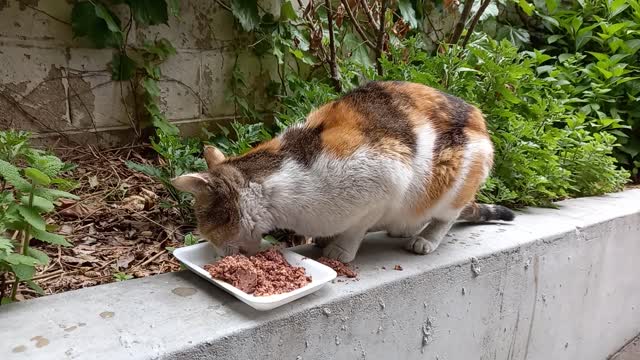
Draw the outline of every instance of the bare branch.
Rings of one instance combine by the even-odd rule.
[[[379,28],[379,26],[374,18],[373,14],[370,8],[367,3],[367,0],[361,0],[361,4],[372,28],[377,29]]]
[[[464,5],[463,10],[460,16],[452,34],[449,40],[449,44],[456,44],[459,40],[467,20],[470,14],[471,9],[475,0],[466,0]]]
[[[329,37],[330,57],[329,61],[330,69],[330,73],[334,88],[337,92],[341,92],[342,88],[339,77],[338,72],[336,56],[336,51],[334,35],[333,18],[333,14],[330,0],[325,0],[325,5],[327,9],[328,25]]]
[[[378,37],[376,49],[376,54],[377,72],[379,76],[383,75],[383,70],[381,60],[384,44],[384,39],[386,34],[385,27],[385,15],[387,8],[388,4],[388,0],[382,0],[380,15],[380,20],[379,24]]]
[[[488,6],[490,4],[491,0],[483,0],[480,7],[475,15],[472,20],[470,24],[464,39],[463,38],[462,48],[464,48],[467,44],[481,16],[484,12]]]
[[[347,12],[347,13],[352,20],[354,27],[365,43],[369,47],[374,50],[376,49],[375,45],[370,41],[354,15],[352,10],[347,0],[341,0],[341,1]]]

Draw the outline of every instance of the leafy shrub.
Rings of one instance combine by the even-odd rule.
[[[595,133],[605,131],[616,136],[618,145],[614,151],[619,162],[631,170],[636,181],[640,181],[640,109],[638,105],[640,97],[640,2],[636,0],[601,0],[577,1],[568,3],[557,0],[535,1],[540,17],[540,21],[535,30],[543,32],[545,42],[532,44],[545,52],[544,56],[550,59],[536,70],[546,76],[546,80],[559,86],[574,99],[571,105],[580,113],[585,115],[584,126]]]
[[[4,271],[13,274],[14,280],[10,295],[5,298],[4,287],[0,288],[3,303],[14,300],[19,282],[24,282],[38,293],[44,292],[32,279],[37,266],[48,265],[49,259],[45,253],[30,246],[31,239],[36,239],[50,244],[66,246],[71,246],[62,236],[49,232],[55,229],[54,225],[48,225],[42,215],[54,210],[56,200],[60,198],[78,199],[77,197],[63,190],[73,187],[73,183],[58,176],[71,168],[58,158],[43,151],[31,148],[28,143],[29,134],[24,132],[0,131],[0,274],[4,283]],[[9,232],[14,232],[14,236],[9,236]]]

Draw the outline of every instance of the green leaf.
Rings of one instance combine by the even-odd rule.
[[[46,265],[48,264],[50,260],[47,254],[37,249],[31,247],[27,247],[27,255],[38,260],[39,265]]]
[[[137,24],[143,27],[151,25],[166,24],[168,23],[168,8],[165,0],[127,0]]]
[[[610,19],[616,16],[625,10],[629,5],[629,4],[625,3],[629,0],[614,0],[610,2],[609,8],[610,12],[609,17]]]
[[[532,15],[535,8],[535,6],[534,4],[530,4],[528,1],[524,0],[518,0],[518,4],[523,11],[529,16],[531,16]]]
[[[29,178],[36,183],[40,185],[47,186],[50,184],[51,180],[48,176],[39,170],[34,168],[25,168],[24,171],[25,176]]]
[[[38,294],[41,295],[45,295],[45,293],[43,289],[37,284],[34,281],[30,280],[26,280],[25,283]]]
[[[418,27],[418,22],[416,17],[416,13],[410,0],[399,0],[398,5],[403,20],[407,22],[410,26],[410,27],[414,29]]]
[[[52,189],[38,188],[35,192],[37,195],[52,201],[56,200],[59,198],[67,198],[77,200],[81,199],[77,196],[68,192],[56,189]]]
[[[148,95],[155,98],[160,96],[160,89],[157,84],[157,83],[154,79],[147,77],[142,82],[142,86],[146,91]]]
[[[577,50],[581,49],[584,45],[592,39],[592,31],[581,31],[583,30],[579,31],[575,41],[575,45],[576,49]]]
[[[32,233],[33,237],[44,242],[50,243],[50,244],[66,246],[71,246],[71,244],[65,240],[63,236],[57,234],[49,233],[45,231],[38,229],[32,229]]]
[[[185,234],[184,241],[185,246],[189,246],[197,244],[199,241],[200,240],[191,233],[190,233],[186,235]]]
[[[174,16],[178,17],[180,12],[180,0],[168,0],[168,4],[169,12]]]
[[[3,160],[0,160],[0,177],[4,178],[6,181],[20,191],[27,192],[31,190],[31,184],[20,176],[18,168],[11,164]]]
[[[14,250],[13,249],[14,247],[11,239],[0,237],[0,251],[6,252],[7,253]]]
[[[95,8],[95,12],[97,16],[105,21],[109,30],[115,33],[120,31],[120,25],[113,19],[117,19],[116,15],[112,13],[101,4],[99,3],[94,3]]]
[[[16,275],[18,279],[23,280],[29,280],[32,278],[35,273],[35,267],[27,265],[22,264],[12,265],[14,264],[10,265],[10,266],[12,270]]]
[[[231,7],[233,15],[236,17],[245,31],[252,31],[259,25],[260,21],[257,4],[257,0],[231,0]]]
[[[120,28],[120,23],[118,18],[101,4],[90,1],[81,1],[75,3],[71,15],[72,29],[74,37],[88,37],[94,44],[97,48],[114,47],[120,47],[123,42],[123,35]]]
[[[112,75],[112,80],[119,81],[128,80],[132,78],[135,74],[137,66],[134,60],[128,57],[126,53],[119,52],[115,54],[114,53],[111,65]]]
[[[550,44],[554,43],[555,42],[564,37],[564,35],[552,35],[547,38],[547,42]]]
[[[549,13],[552,14],[554,13],[558,6],[559,1],[557,0],[545,0],[545,4]]]
[[[32,206],[43,212],[49,212],[53,210],[54,209],[54,205],[50,200],[37,196],[34,195],[33,200]],[[23,195],[21,198],[21,203],[26,206],[29,206],[29,198],[31,198],[27,195]]]
[[[126,164],[130,169],[140,172],[144,174],[153,178],[160,179],[164,177],[165,177],[163,173],[160,169],[150,165],[141,164],[130,161],[127,161]]]
[[[164,61],[171,55],[176,55],[176,48],[172,45],[170,41],[165,38],[160,39],[153,42],[145,42],[143,47],[145,51],[156,56],[160,61]]]
[[[298,18],[298,15],[295,10],[291,2],[292,1],[284,1],[281,6],[280,13],[280,19],[281,21],[294,20]]]
[[[16,253],[12,253],[8,255],[3,257],[2,259],[8,263],[12,265],[19,265],[34,266],[39,264],[39,260],[35,258]]]
[[[29,223],[34,229],[45,230],[45,222],[38,212],[35,208],[21,205],[18,207],[18,211],[28,224]]]

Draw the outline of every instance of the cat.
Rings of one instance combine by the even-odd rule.
[[[225,255],[241,252],[252,254],[258,250],[262,235],[276,228],[289,229],[298,234],[313,237],[325,256],[345,263],[353,260],[366,233],[372,231],[386,231],[388,236],[404,240],[407,249],[418,254],[429,254],[437,248],[456,220],[479,222],[514,219],[514,212],[502,206],[477,204],[474,197],[492,169],[494,151],[481,111],[458,98],[420,84],[405,82],[370,82],[311,112],[303,124],[290,127],[278,136],[257,146],[242,156],[226,158],[219,149],[207,145],[204,155],[209,171],[183,175],[171,180],[176,189],[194,194],[194,209],[200,233]]]

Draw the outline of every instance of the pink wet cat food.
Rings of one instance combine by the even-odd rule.
[[[357,277],[357,273],[351,269],[348,265],[336,260],[331,259],[324,257],[320,257],[322,258],[317,259],[318,262],[332,268],[339,276],[343,276],[351,278]]]
[[[268,249],[250,257],[239,254],[225,257],[216,263],[204,265],[204,269],[210,273],[213,278],[224,281],[245,292],[257,296],[266,296],[290,292],[306,285],[311,282],[311,277],[306,275],[304,268],[291,266],[277,249]]]

